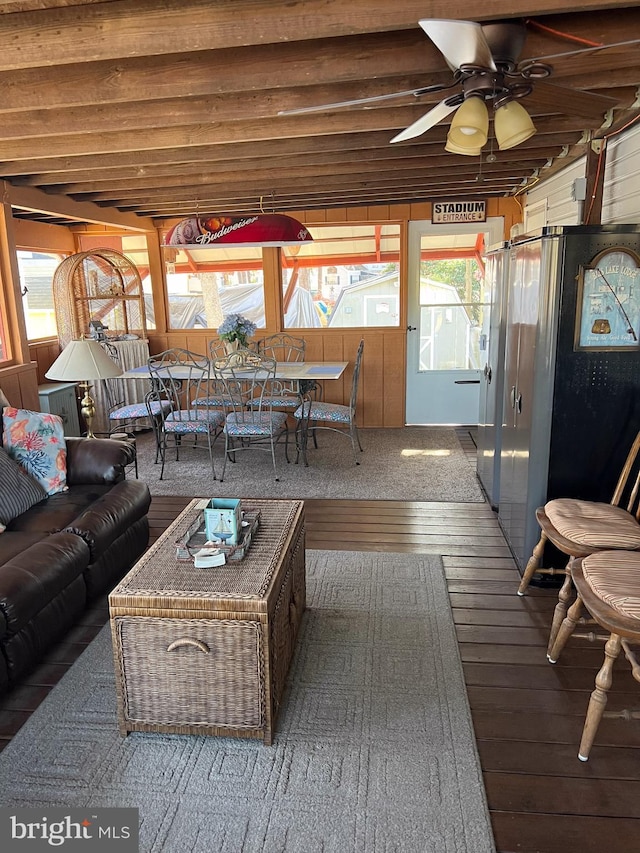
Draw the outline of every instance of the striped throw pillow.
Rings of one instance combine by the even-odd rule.
[[[0,490],[0,533],[4,532],[7,524],[37,503],[47,497],[45,489],[15,461],[11,459],[4,449],[0,447],[0,482],[3,486]]]

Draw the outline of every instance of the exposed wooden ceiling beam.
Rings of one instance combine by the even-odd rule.
[[[380,33],[416,28],[418,20],[426,15],[424,0],[406,0],[401,4],[390,4],[384,0],[297,0],[275,6],[270,0],[256,0],[250,4],[212,3],[208,0],[192,0],[187,4],[179,0],[115,0],[110,3],[97,3],[85,6],[81,19],[74,7],[61,7],[4,16],[0,41],[0,68],[16,69],[98,61],[130,56],[188,53],[199,50],[216,51],[234,48],[364,34],[374,30]],[[574,12],[633,6],[604,0],[582,0],[573,6],[559,7],[550,0],[540,0],[536,3],[513,2],[507,11],[498,0],[467,0],[463,7],[456,7],[444,0],[429,3],[428,16],[440,18],[455,17],[481,21],[507,17],[530,17],[563,11]]]

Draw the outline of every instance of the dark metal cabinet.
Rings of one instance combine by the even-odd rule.
[[[630,444],[640,425],[640,346],[620,352],[601,350],[577,351],[574,345],[580,268],[590,264],[600,251],[615,245],[640,251],[640,226],[614,226],[579,226],[546,229],[541,235],[522,239],[511,245],[505,335],[503,414],[501,439],[499,520],[517,562],[523,569],[539,536],[534,510],[556,496],[608,501]]]

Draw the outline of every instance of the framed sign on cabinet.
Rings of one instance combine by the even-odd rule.
[[[611,247],[595,256],[589,265],[581,266],[578,275],[578,300],[576,318],[574,350],[599,350],[620,351],[640,348],[640,257],[633,251],[624,247]]]

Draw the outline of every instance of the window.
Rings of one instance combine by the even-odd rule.
[[[57,332],[52,286],[54,272],[63,259],[63,255],[19,250],[17,254],[24,315],[27,335],[28,340],[34,340],[55,337]]]
[[[163,249],[165,259],[169,316],[169,328],[174,329],[186,329],[190,328],[217,329],[226,315],[230,313],[240,313],[255,323],[259,329],[265,327],[265,315],[262,256],[262,249],[257,247],[242,247],[235,249]]]
[[[481,365],[480,340],[484,324],[488,317],[488,304],[485,300],[484,285],[484,272],[474,257],[460,259],[422,260],[420,266],[420,370],[458,370],[479,369]]]
[[[349,226],[310,226],[314,241],[308,244],[282,248],[282,259],[284,324],[286,328],[399,326],[399,272],[400,226],[393,224],[368,224]]]

